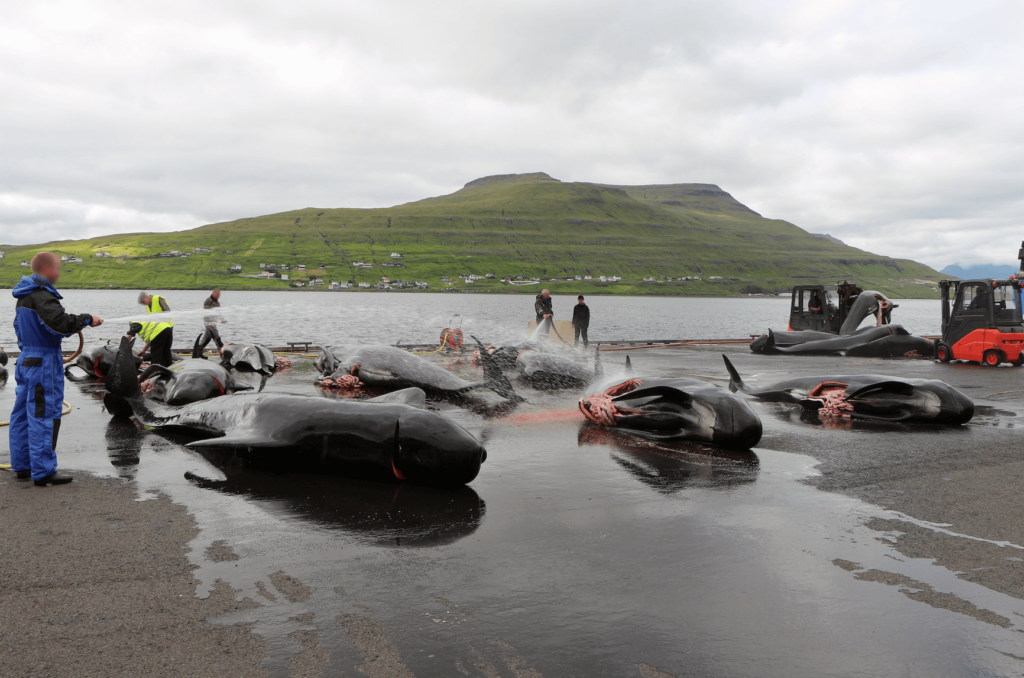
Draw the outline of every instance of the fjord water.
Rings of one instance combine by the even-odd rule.
[[[224,340],[253,341],[269,345],[283,345],[291,340],[330,344],[345,343],[430,344],[438,341],[441,330],[459,314],[467,342],[472,334],[485,343],[507,343],[525,339],[527,322],[533,319],[534,293],[519,295],[454,293],[304,292],[225,292],[221,296]],[[789,298],[759,298],[614,297],[597,295],[586,298],[591,310],[590,340],[742,339],[769,329],[786,330]],[[109,319],[136,316],[144,309],[136,302],[138,292],[126,290],[65,290],[65,306],[71,313],[92,313]],[[177,290],[149,292],[166,296],[175,317],[175,347],[186,347],[202,330],[202,303],[209,292]],[[938,300],[899,300],[892,319],[917,335],[934,335],[939,333],[940,309]],[[554,295],[555,319],[569,320],[576,300],[573,296]],[[87,335],[87,340],[117,337],[129,324],[124,320]],[[16,343],[12,324],[0,322],[0,345],[11,349]],[[13,321],[15,300],[9,295],[0,295],[0,311]]]

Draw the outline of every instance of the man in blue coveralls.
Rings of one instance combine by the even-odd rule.
[[[58,473],[55,450],[61,421],[64,387],[64,373],[61,340],[89,326],[97,327],[104,321],[92,314],[72,315],[66,313],[60,302],[61,296],[54,287],[60,275],[60,261],[53,253],[41,252],[32,259],[32,277],[23,276],[13,291],[13,296],[18,299],[14,324],[20,350],[15,372],[16,386],[16,399],[9,426],[12,468],[20,481],[32,478],[37,486],[72,482],[72,476]]]

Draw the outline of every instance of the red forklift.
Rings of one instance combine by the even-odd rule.
[[[1021,308],[1021,290],[1024,285],[1024,270],[1017,277],[1003,280],[947,280],[939,282],[942,299],[942,339],[936,346],[936,357],[941,361],[961,360],[977,362],[989,366],[996,366],[1004,362],[1010,362],[1015,366],[1024,365],[1024,320]],[[1024,269],[1024,242],[1019,254]],[[951,308],[950,298],[955,301]]]
[[[836,285],[837,303],[833,302],[831,293],[822,285],[793,286],[792,291],[792,302],[788,331],[797,331],[808,330],[838,334],[854,301],[863,290],[854,284],[844,280]]]

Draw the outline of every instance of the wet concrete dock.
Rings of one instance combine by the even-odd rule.
[[[196,577],[187,623],[209,615],[210,637],[238,646],[235,669],[225,657],[194,675],[248,675],[256,653],[266,675],[277,676],[814,676],[999,676],[1024,674],[1024,517],[1020,500],[1024,453],[1015,425],[1024,407],[1020,369],[938,364],[930,361],[755,356],[738,346],[642,350],[630,354],[636,374],[689,376],[726,383],[722,351],[752,385],[798,375],[875,373],[943,379],[974,398],[979,410],[972,423],[959,429],[907,424],[821,424],[789,406],[753,403],[765,427],[764,439],[752,453],[723,453],[705,445],[654,445],[590,427],[575,410],[576,393],[519,389],[529,402],[512,412],[500,412],[496,395],[482,392],[462,402],[431,403],[487,442],[488,460],[471,486],[455,491],[323,476],[281,467],[255,470],[235,456],[203,456],[181,446],[188,439],[156,435],[103,413],[96,386],[67,384],[72,410],[61,429],[61,468],[114,479],[43,489],[0,477],[5,529],[26,527],[22,542],[5,541],[4,572],[31,573],[33,586],[70,592],[78,585],[69,572],[116,580],[102,565],[103,552],[148,562],[158,541],[167,568],[144,576],[177,582],[165,597],[180,596],[181,578]],[[4,675],[41,640],[102,616],[108,600],[130,595],[111,586],[105,597],[81,598],[80,609],[24,618],[4,611]],[[106,523],[129,521],[133,505],[147,526],[166,519],[194,521],[192,531],[119,539]],[[310,362],[298,359],[293,369],[268,379],[265,390],[319,395]],[[16,584],[25,574],[5,576],[0,608],[59,605]],[[140,624],[131,631],[160,654],[160,635],[177,631],[177,617]],[[42,532],[50,516],[64,535],[57,551]],[[159,610],[157,589],[152,600],[138,601],[140,619]],[[13,403],[13,379],[0,393],[0,410]],[[43,675],[104,675],[63,671],[52,660]],[[109,503],[120,518],[112,522],[92,507]],[[604,357],[610,372],[629,352]],[[127,598],[114,614],[126,614],[135,599]],[[36,544],[26,551],[6,553],[17,544]],[[457,372],[479,373],[467,364],[454,364]],[[104,541],[91,538],[102,525]]]

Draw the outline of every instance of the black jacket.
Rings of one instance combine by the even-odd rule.
[[[535,305],[536,319],[538,323],[545,318],[542,316],[550,314],[553,318],[552,299],[549,297],[546,301],[539,293],[536,297]]]
[[[590,311],[588,306],[584,303],[575,305],[574,307],[572,319],[572,325],[577,327],[588,328],[590,320]]]
[[[20,298],[17,303],[17,309],[23,309],[34,311],[43,324],[56,332],[66,335],[77,333],[87,326],[87,321],[91,320],[91,314],[74,315],[67,313],[55,294],[47,289],[41,287]]]

